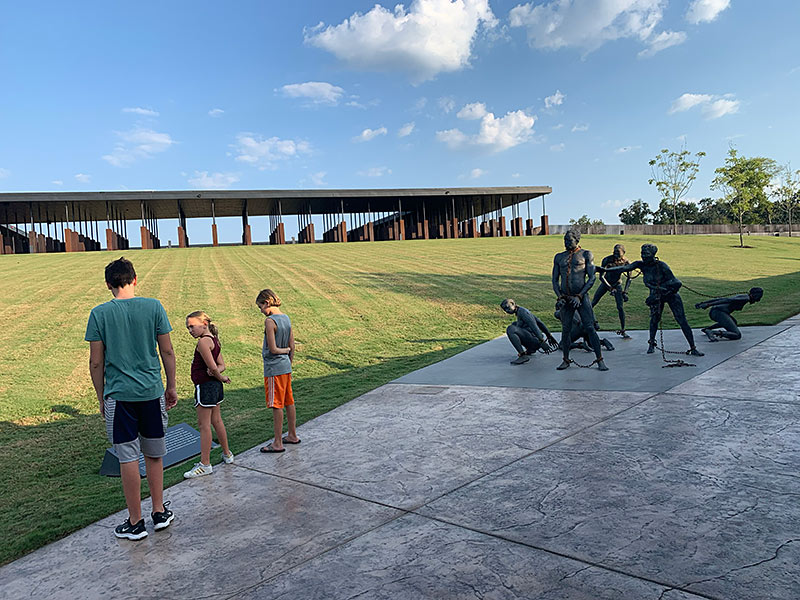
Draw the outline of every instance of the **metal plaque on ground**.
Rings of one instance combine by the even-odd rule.
[[[181,423],[167,428],[165,439],[167,453],[163,458],[163,465],[165,469],[200,453],[200,433],[187,423]],[[120,477],[120,464],[113,447],[106,450],[100,470],[100,475],[115,477]],[[139,471],[142,478],[146,475],[144,455],[140,454],[139,459]],[[220,447],[217,443],[212,441],[212,448]]]

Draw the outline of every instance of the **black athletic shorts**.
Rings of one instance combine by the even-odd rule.
[[[214,380],[201,383],[195,386],[195,407],[200,406],[212,408],[224,400],[223,383],[215,379]]]

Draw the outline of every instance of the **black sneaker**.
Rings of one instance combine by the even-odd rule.
[[[168,501],[164,503],[164,512],[153,512],[151,515],[154,525],[154,530],[161,530],[166,528],[170,525],[174,518],[174,513],[166,507],[171,503]]]
[[[139,540],[147,537],[148,533],[145,527],[144,519],[141,519],[138,523],[131,525],[130,520],[126,519],[123,523],[115,528],[114,532],[116,537],[120,538],[124,538],[132,540]]]

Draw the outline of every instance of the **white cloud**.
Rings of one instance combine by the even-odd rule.
[[[468,120],[475,120],[483,118],[487,113],[486,107],[484,103],[472,103],[464,106],[457,114],[457,118]]]
[[[165,151],[175,143],[169,134],[159,132],[149,129],[136,128],[125,132],[116,132],[119,139],[113,151],[101,157],[114,166],[121,167],[126,167],[140,159],[148,158]]]
[[[11,174],[10,170],[4,168],[0,168],[0,179],[8,178]]]
[[[450,113],[454,109],[456,104],[454,99],[451,97],[441,97],[437,100],[439,108],[446,113]]]
[[[586,124],[576,124],[571,128],[571,132],[584,132],[588,130],[590,125]]]
[[[352,142],[366,142],[371,140],[378,136],[382,135],[386,135],[388,132],[387,128],[383,126],[375,130],[368,128],[364,129],[359,135],[352,138]]]
[[[553,152],[562,152],[565,148],[565,143],[561,143],[553,145],[550,146],[550,150]]]
[[[700,105],[702,113],[706,119],[715,119],[723,116],[727,114],[732,114],[738,112],[740,101],[732,99],[733,95],[718,96],[707,94],[699,94],[685,93],[675,100],[668,111],[668,114],[673,114],[679,112],[683,112]]]
[[[223,173],[217,172],[210,174],[206,171],[194,171],[194,177],[187,180],[189,184],[198,189],[226,189],[240,180],[238,174],[232,173]]]
[[[716,19],[721,12],[728,8],[730,4],[730,0],[693,0],[688,9],[686,15],[686,20],[692,24],[698,24],[704,22],[710,22]]]
[[[510,176],[513,178],[518,178],[522,175],[519,173],[514,173]]]
[[[488,173],[484,170],[480,168],[475,168],[470,171],[470,173],[469,177],[473,179],[476,179]]]
[[[649,38],[657,24],[661,21],[666,0],[553,0],[536,5],[532,2],[516,6],[509,13],[511,27],[526,27],[528,42],[531,47],[541,49],[557,49],[565,47],[576,47],[591,52],[609,41],[625,38],[636,38],[644,42]]]
[[[683,112],[697,105],[706,103],[711,101],[712,97],[711,95],[703,94],[697,94],[685,93],[674,101],[669,110],[669,114],[673,114],[677,112]]]
[[[77,173],[79,174],[74,175],[74,177],[78,182],[85,183],[89,183],[91,180],[91,175],[82,173]]]
[[[638,145],[634,146],[625,146],[615,149],[615,153],[619,154],[628,153],[628,152],[636,150],[641,149],[641,145]]]
[[[59,186],[63,185],[63,181],[61,180],[54,180],[50,182],[52,183],[51,184]]]
[[[482,116],[478,133],[473,135],[467,135],[457,128],[443,131],[437,131],[436,136],[438,140],[445,143],[452,149],[458,149],[473,146],[482,147],[494,152],[502,151],[530,140],[533,134],[533,127],[536,117],[521,110],[509,112],[504,116],[497,119],[492,112],[487,112]],[[471,118],[474,113],[474,108],[466,112],[462,118]],[[457,114],[461,115],[464,109]]]
[[[311,174],[310,178],[313,184],[317,186],[324,186],[328,184],[324,180],[324,178],[327,173],[324,171],[320,171],[315,173]]]
[[[225,111],[222,109],[218,108],[214,108],[208,111],[208,115],[212,117],[218,117],[222,115]]]
[[[638,53],[638,57],[643,58],[650,57],[667,48],[678,45],[686,41],[687,37],[687,33],[680,31],[676,32],[670,31],[664,31],[647,39],[648,47]]]
[[[315,104],[325,104],[336,105],[344,93],[344,89],[326,82],[308,81],[310,82],[290,84],[282,86],[279,90],[286,96],[292,98],[303,98],[308,100]]]
[[[380,177],[391,174],[392,170],[384,166],[379,167],[373,167],[356,173],[360,176],[369,177]]]
[[[425,97],[421,97],[414,103],[413,110],[418,112],[423,110],[427,104],[427,98]]]
[[[613,200],[608,200],[602,203],[600,207],[607,208],[621,208],[627,205],[629,201],[624,201],[617,199]]]
[[[551,129],[555,130],[559,130],[563,128],[564,126],[564,124],[562,123],[560,124],[558,124],[552,127]]]
[[[497,23],[487,0],[413,0],[408,10],[401,4],[397,4],[392,11],[377,4],[366,14],[356,13],[338,25],[325,26],[324,22],[304,32],[306,42],[330,52],[352,68],[373,71],[399,71],[407,73],[415,84],[434,78],[438,73],[459,71],[469,65],[472,45],[480,27],[493,28]]]
[[[707,119],[715,119],[728,114],[732,114],[737,113],[740,105],[740,101],[723,98],[722,99],[718,99],[703,107],[703,113]]]
[[[237,135],[236,142],[233,147],[237,155],[235,160],[257,167],[261,170],[275,168],[275,161],[290,159],[311,152],[311,147],[309,143],[301,140],[281,139],[274,137],[264,139],[260,136],[250,133],[241,133]]]
[[[560,90],[556,90],[554,94],[545,98],[545,107],[548,109],[552,107],[561,105],[566,97]]]
[[[138,107],[132,107],[130,108],[123,108],[122,111],[124,113],[131,113],[149,117],[156,117],[160,115],[157,111],[150,109]]]
[[[398,137],[406,137],[412,133],[415,128],[415,122],[410,122],[403,125],[398,131]]]

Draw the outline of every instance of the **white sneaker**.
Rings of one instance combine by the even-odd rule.
[[[229,454],[222,453],[222,458],[225,464],[230,464],[234,463],[234,455],[232,452]]]
[[[192,469],[184,473],[184,478],[194,478],[212,474],[213,470],[212,465],[204,465],[199,462],[194,465]]]

